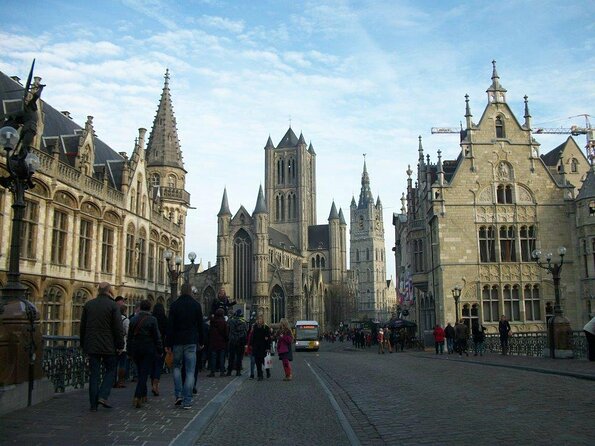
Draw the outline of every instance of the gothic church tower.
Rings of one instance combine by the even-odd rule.
[[[370,180],[364,160],[360,194],[358,204],[353,197],[350,208],[351,213],[350,224],[350,249],[351,269],[355,271],[358,279],[357,294],[357,308],[358,314],[374,319],[379,317],[385,306],[386,296],[386,269],[385,248],[382,205],[379,196],[375,204],[370,187]]]

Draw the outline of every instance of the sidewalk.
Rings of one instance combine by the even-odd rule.
[[[52,399],[29,408],[22,409],[0,417],[0,445],[29,445],[129,445],[162,446],[167,445],[184,430],[189,421],[231,382],[235,377],[224,377],[206,378],[206,371],[198,374],[198,394],[194,396],[194,404],[192,410],[185,410],[180,407],[174,407],[173,379],[171,374],[162,375],[159,397],[153,397],[149,389],[148,402],[140,409],[132,408],[132,401],[136,383],[127,382],[127,387],[123,389],[112,389],[109,401],[115,408],[109,409],[99,408],[97,412],[90,412],[87,389],[61,394]]]

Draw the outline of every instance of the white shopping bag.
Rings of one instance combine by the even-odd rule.
[[[267,354],[264,359],[264,368],[267,369],[271,369],[272,367],[272,358],[269,352]]]

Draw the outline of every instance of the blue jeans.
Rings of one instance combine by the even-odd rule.
[[[117,365],[117,355],[99,355],[91,354],[89,357],[90,375],[89,380],[89,394],[91,407],[96,408],[98,404],[98,399],[108,400],[110,392],[115,380],[115,372]],[[100,370],[102,363],[104,367],[103,374],[100,385]]]
[[[174,345],[173,348],[174,359],[173,364],[173,374],[175,389],[175,398],[183,398],[183,405],[191,405],[192,401],[192,392],[194,385],[194,372],[196,365],[196,344],[187,344],[183,345]],[[186,373],[186,378],[182,384],[182,372],[181,374],[182,362],[184,365]]]
[[[218,364],[220,373],[225,373],[225,350],[212,350],[210,360],[210,367],[211,373],[215,373]]]
[[[448,353],[453,353],[454,351],[454,339],[452,338],[447,338],[447,345]]]

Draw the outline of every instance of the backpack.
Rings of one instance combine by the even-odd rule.
[[[235,319],[235,318],[230,321],[230,332],[229,337],[230,343],[237,344],[245,344],[247,336],[247,324],[244,320],[240,319]]]

